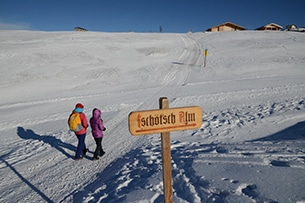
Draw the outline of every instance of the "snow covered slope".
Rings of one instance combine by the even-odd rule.
[[[161,151],[160,135],[131,136],[128,130],[128,114],[133,111],[157,109],[159,97],[168,97],[171,107],[200,105],[203,110],[203,123],[200,129],[175,132],[171,133],[173,184],[173,202],[215,202],[220,203],[275,202],[286,203],[305,202],[305,46],[305,33],[285,32],[260,32],[256,31],[236,32],[176,34],[154,33],[42,32],[31,31],[0,31],[0,136],[1,140],[0,147],[0,202],[149,202],[154,203],[163,202]],[[107,129],[103,143],[106,153],[100,161],[91,161],[95,147],[91,132],[87,133],[86,143],[90,150],[89,155],[79,162],[73,160],[78,139],[68,130],[67,119],[77,101],[85,105],[85,113],[90,119],[92,108],[99,107]],[[203,67],[204,49],[208,49],[207,66]]]

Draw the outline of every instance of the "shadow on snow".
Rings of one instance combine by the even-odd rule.
[[[109,165],[106,169],[101,172],[96,174],[97,178],[95,181],[84,187],[84,189],[73,194],[73,202],[81,202],[86,198],[88,202],[99,202],[116,203],[141,200],[141,194],[148,193],[145,197],[151,196],[150,202],[157,203],[165,202],[164,201],[162,185],[162,163],[161,148],[159,144],[158,146],[148,146],[135,149],[126,154]],[[173,147],[171,151],[173,165],[172,163],[173,189],[174,193],[173,200],[175,203],[175,198],[179,197],[181,201],[194,202],[196,199],[192,190],[189,185],[193,185],[196,189],[196,193],[200,198],[203,201],[207,203],[212,202],[225,203],[227,194],[212,187],[209,181],[197,175],[193,167],[193,163],[198,154],[187,146],[179,146],[177,147]],[[207,147],[212,150],[214,150],[215,146],[208,145],[200,146],[201,147]],[[132,195],[134,199],[129,200],[130,193],[140,195]],[[151,177],[154,183],[148,182]],[[175,143],[179,145],[179,141]],[[210,153],[208,149],[206,153]]]
[[[144,192],[150,192],[152,197],[149,201],[155,203],[163,202],[162,180],[161,149],[160,145],[144,146],[133,150],[123,156],[112,163],[103,171],[97,174],[97,179],[93,182],[84,187],[84,189],[73,194],[73,201],[76,202],[83,199],[84,197],[88,198],[88,202],[124,202],[128,201],[128,194],[133,194],[137,191]],[[213,151],[219,154],[230,153],[220,144],[214,144],[186,145],[182,144],[178,141],[173,141],[172,144],[171,156],[172,154],[172,163],[173,190],[174,194],[173,198],[180,198],[181,201],[194,202],[199,197],[201,201],[208,202],[212,202],[225,203],[228,195],[230,195],[230,191],[221,190],[212,186],[209,180],[197,175],[193,167],[194,161],[201,153],[209,153]],[[260,139],[251,140],[251,142],[262,141],[272,141],[276,142],[281,141],[288,141],[305,140],[305,122],[300,122],[295,125],[273,134]],[[288,163],[275,160],[270,163],[275,166],[289,166]],[[150,178],[156,182],[156,178],[159,182],[155,183],[150,183]],[[255,197],[255,199],[260,199],[265,197]],[[133,202],[138,196],[132,199]]]
[[[305,140],[305,121],[304,121],[296,124],[283,130],[269,136],[253,140],[250,141],[286,141],[301,140]]]
[[[73,202],[82,202],[86,197],[88,202],[105,202],[109,203],[116,202],[116,203],[128,201],[128,194],[132,193],[136,191],[150,192],[152,197],[157,197],[150,201],[156,203],[163,202],[163,191],[159,191],[162,186],[162,164],[161,148],[159,144],[155,146],[145,146],[133,150],[129,152],[122,157],[117,159],[102,171],[96,174],[96,180],[87,185],[81,190],[68,195],[63,201],[71,195],[73,196]],[[224,150],[218,145],[211,144],[196,146],[207,150],[196,151],[193,146],[181,145],[176,141],[171,151],[173,164],[172,170],[174,195],[185,201],[194,202],[195,198],[192,190],[188,185],[193,185],[197,195],[203,202],[211,202],[216,200],[220,203],[226,203],[226,197],[230,193],[227,191],[218,191],[218,189],[212,187],[209,181],[197,175],[192,166],[195,158],[201,153],[209,153],[214,150],[218,153],[229,153]],[[299,123],[269,136],[250,141],[282,141],[305,140],[305,122],[299,122]],[[31,130],[27,130],[18,126],[17,133],[22,139],[30,139],[42,141],[57,149],[70,159],[72,156],[65,151],[64,148],[75,150],[74,146],[63,142],[59,139],[51,136],[42,136],[35,133]],[[38,193],[47,201],[51,201],[26,180],[13,168],[4,160],[3,160],[9,168],[15,172],[18,176]],[[159,182],[150,184],[149,179],[156,180],[156,176]],[[283,167],[282,163],[274,163],[275,166],[279,164]],[[137,197],[133,197],[134,201]]]
[[[53,136],[47,135],[40,135],[36,134],[33,130],[27,129],[26,130],[22,127],[17,127],[17,133],[19,137],[23,139],[28,140],[28,139],[41,141],[47,144],[56,149],[67,157],[69,158],[73,158],[75,157],[68,153],[64,150],[65,148],[74,151],[76,150],[76,147],[70,144],[64,142],[57,138]]]
[[[124,155],[122,158],[119,158],[108,166],[106,169],[101,172],[96,174],[97,179],[89,185],[85,186],[83,190],[73,194],[73,202],[82,202],[83,198],[87,197],[91,199],[86,202],[103,202],[112,203],[126,202],[127,194],[140,189],[147,189],[148,185],[148,179],[154,174],[158,173],[161,169],[160,164],[155,163],[156,160],[152,162],[148,163],[148,157],[142,149],[137,148]]]

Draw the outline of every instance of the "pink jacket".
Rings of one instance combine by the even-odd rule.
[[[90,126],[92,130],[93,131],[91,131],[94,138],[102,138],[103,136],[103,132],[105,129],[104,124],[103,126],[103,122],[101,118],[101,111],[99,109],[95,108],[94,110],[93,108],[92,117],[90,119]]]

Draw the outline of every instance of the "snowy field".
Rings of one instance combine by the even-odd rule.
[[[253,203],[305,203],[305,34],[293,32],[263,32],[258,31],[178,34],[152,33],[47,32],[29,31],[0,31],[0,139],[0,202],[94,202],[117,203],[121,202],[150,203],[163,202],[162,160],[160,135],[131,136],[128,129],[128,114],[133,111],[159,109],[159,97],[168,97],[170,107],[199,106],[204,110],[201,129],[171,132],[172,177],[173,181],[173,202],[178,203]],[[77,102],[85,104],[85,113],[90,119],[92,108],[101,108],[106,129],[103,144],[106,154],[99,161],[92,161],[95,143],[89,130],[85,141],[91,152],[81,161],[73,160],[78,139],[68,130],[67,119]],[[203,67],[204,49],[208,49],[207,66]]]

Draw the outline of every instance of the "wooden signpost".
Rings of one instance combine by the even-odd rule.
[[[136,136],[146,134],[150,134],[161,133],[162,160],[163,170],[164,203],[172,203],[172,177],[171,162],[170,139],[170,131],[186,130],[199,128],[202,124],[202,109],[197,106],[193,106],[177,108],[169,108],[168,99],[165,97],[161,97],[159,100],[159,105],[160,109],[154,110],[131,112],[128,119],[129,123],[129,130],[131,134]]]

